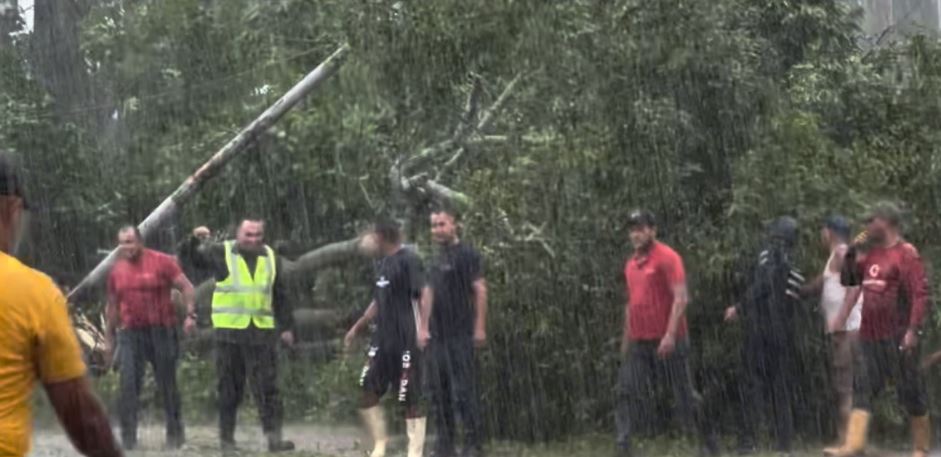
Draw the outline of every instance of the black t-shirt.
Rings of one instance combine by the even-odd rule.
[[[430,269],[430,282],[434,295],[431,325],[431,332],[434,339],[441,340],[472,337],[476,314],[475,309],[473,283],[482,277],[482,263],[480,254],[469,245],[462,243],[442,247]]]
[[[419,316],[419,302],[425,282],[423,265],[418,256],[409,249],[404,248],[382,259],[377,262],[374,298],[378,307],[377,330],[374,336],[374,345],[387,349],[396,350],[415,346],[417,338],[417,327]]]

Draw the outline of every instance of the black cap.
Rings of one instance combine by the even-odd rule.
[[[895,226],[901,225],[903,217],[901,208],[894,203],[887,201],[883,201],[876,203],[869,208],[864,218],[867,223],[875,219],[881,219]]]
[[[797,241],[798,231],[798,223],[794,218],[787,216],[782,216],[771,222],[768,227],[768,231],[769,237],[773,240],[779,240],[784,242],[789,245],[793,244]]]
[[[831,231],[845,240],[850,237],[851,229],[850,224],[848,219],[841,215],[830,215],[825,220],[823,226]]]
[[[648,227],[656,227],[656,220],[654,215],[649,211],[641,209],[636,209],[631,211],[628,220],[629,227],[637,227],[641,226]]]
[[[25,208],[29,208],[22,186],[22,172],[12,153],[6,151],[0,150],[0,196],[6,196],[19,197],[23,202]]]

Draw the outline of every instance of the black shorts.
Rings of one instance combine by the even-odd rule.
[[[364,391],[373,393],[380,397],[385,394],[390,385],[393,386],[397,401],[407,407],[418,406],[421,399],[421,359],[419,350],[412,348],[408,348],[396,350],[382,349],[374,345],[369,348],[367,361],[360,378],[360,385]]]

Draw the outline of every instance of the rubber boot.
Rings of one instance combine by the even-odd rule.
[[[423,455],[426,432],[426,418],[422,417],[421,418],[407,419],[406,422],[406,426],[408,438],[408,457],[422,457]]]
[[[831,457],[850,457],[862,454],[865,449],[869,424],[872,415],[866,411],[858,409],[854,409],[851,413],[846,433],[846,439],[842,446],[835,448],[830,448],[824,449],[824,455]]]
[[[379,405],[366,409],[360,410],[360,414],[371,438],[373,439],[374,445],[373,451],[371,452],[370,457],[385,457],[388,438],[386,423],[383,411]]]
[[[925,416],[911,417],[911,427],[913,442],[913,457],[927,457],[930,446],[931,438],[930,419],[926,414]]]

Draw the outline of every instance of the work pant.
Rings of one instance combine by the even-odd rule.
[[[905,354],[899,348],[899,341],[892,339],[872,341],[861,340],[859,344],[859,353],[856,357],[853,404],[854,408],[871,411],[873,400],[884,388],[888,381],[894,381],[899,401],[911,417],[926,416],[928,409],[926,388],[919,368],[919,353],[917,349]]]
[[[755,445],[758,425],[769,422],[775,437],[777,451],[790,451],[794,431],[793,405],[794,397],[793,390],[796,384],[794,377],[795,366],[793,365],[795,348],[766,341],[759,336],[753,336],[747,339],[743,348],[744,376],[741,386],[742,402],[742,447],[751,447]]]
[[[157,388],[163,403],[166,421],[166,434],[168,442],[182,442],[184,435],[184,429],[181,417],[181,401],[176,379],[177,365],[180,353],[177,329],[173,327],[163,327],[155,326],[136,329],[125,329],[118,333],[120,382],[119,411],[122,440],[126,447],[133,447],[137,442],[137,431],[140,406],[139,399],[146,364],[150,363],[153,368]]]
[[[252,393],[258,409],[263,431],[269,437],[280,436],[283,416],[283,407],[277,384],[277,361],[278,357],[276,345],[266,341],[261,342],[251,341],[225,341],[216,339],[220,438],[224,442],[233,443],[237,412],[245,390],[246,378],[250,380]]]
[[[432,392],[434,416],[437,433],[436,450],[443,454],[453,452],[455,440],[457,418],[460,417],[464,430],[464,448],[480,450],[482,446],[481,417],[477,376],[477,367],[473,342],[470,338],[434,341],[431,346],[429,381]]]
[[[698,430],[703,440],[707,442],[711,439],[702,414],[701,399],[693,385],[688,364],[689,344],[685,340],[677,342],[674,354],[662,359],[656,354],[660,341],[636,341],[632,342],[628,353],[619,371],[618,382],[618,404],[616,412],[617,443],[620,448],[630,448],[632,444],[632,433],[633,423],[654,416],[655,407],[652,401],[658,397],[658,388],[671,389],[674,400],[674,413],[687,433]]]
[[[858,342],[858,332],[852,332],[838,332],[830,334],[830,362],[832,387],[836,397],[839,419],[838,428],[841,439],[853,405],[853,368],[856,349]]]

